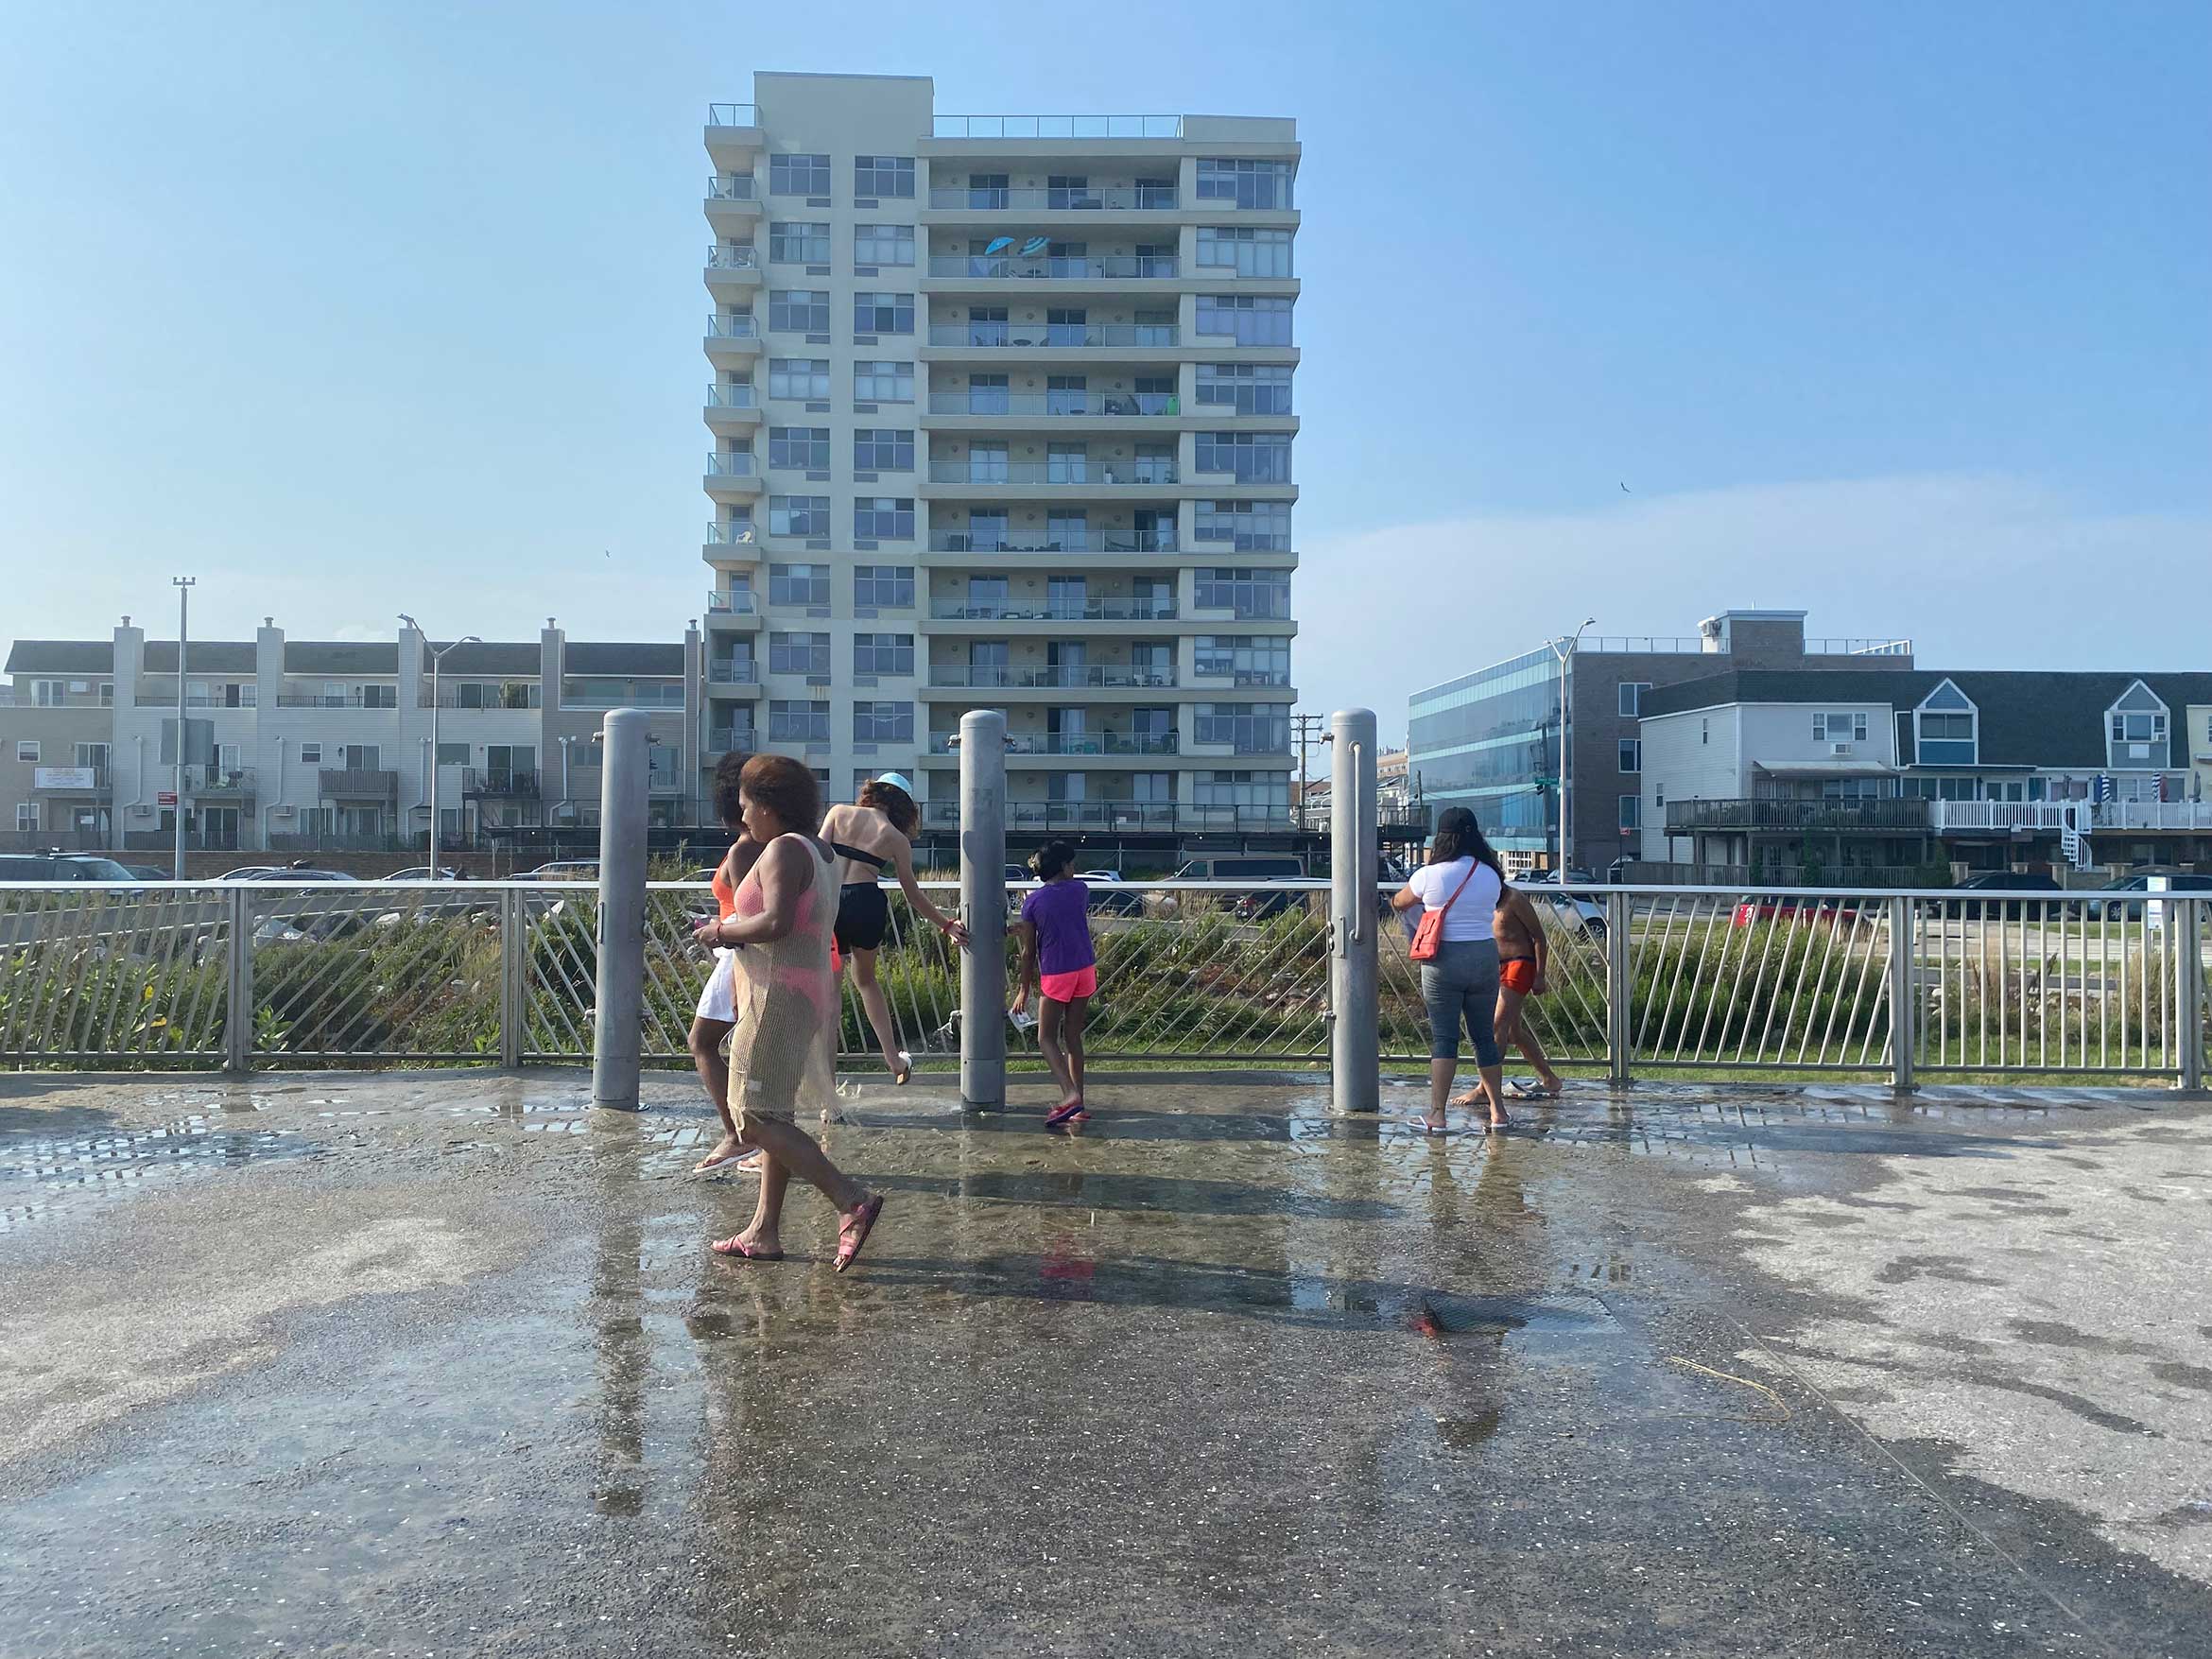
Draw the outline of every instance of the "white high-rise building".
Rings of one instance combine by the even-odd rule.
[[[836,797],[893,767],[915,775],[930,825],[954,822],[959,716],[974,706],[1008,713],[1010,823],[1018,828],[1189,830],[1283,827],[1289,820],[1292,535],[1298,142],[1292,119],[1212,116],[938,116],[929,78],[759,74],[752,102],[710,111],[708,401],[707,759],[734,745],[805,755]]]

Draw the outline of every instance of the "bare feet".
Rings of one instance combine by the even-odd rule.
[[[734,1134],[725,1134],[711,1151],[693,1166],[693,1173],[706,1173],[733,1164],[754,1150]]]

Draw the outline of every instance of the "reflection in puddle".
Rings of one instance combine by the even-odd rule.
[[[10,1139],[0,1153],[0,1234],[45,1218],[75,1199],[125,1196],[166,1176],[240,1167],[256,1160],[300,1156],[315,1149],[293,1132],[233,1130],[215,1127],[204,1114],[193,1114],[151,1130],[81,1136]],[[12,1183],[26,1183],[37,1196],[24,1192]]]

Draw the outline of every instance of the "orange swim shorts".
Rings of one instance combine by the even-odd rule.
[[[1500,963],[1500,982],[1503,987],[1525,996],[1533,994],[1536,982],[1536,964],[1532,959],[1512,959]]]

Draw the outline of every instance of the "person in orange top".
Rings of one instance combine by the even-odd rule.
[[[694,1168],[694,1174],[733,1167],[757,1173],[760,1154],[743,1142],[728,1102],[729,1068],[722,1050],[736,1023],[734,949],[717,946],[713,968],[698,1003],[688,1043],[696,1068],[723,1126],[723,1138]],[[733,751],[718,762],[711,790],[717,815],[736,838],[710,879],[719,922],[727,922],[735,914],[735,893],[759,858],[763,848],[744,829],[741,814],[740,781],[746,756]]]

